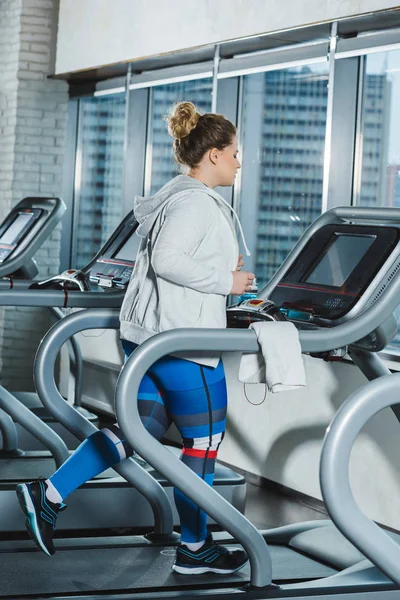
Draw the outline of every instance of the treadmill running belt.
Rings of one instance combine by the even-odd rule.
[[[90,550],[60,550],[52,557],[47,557],[39,551],[6,553],[1,553],[1,575],[0,598],[11,598],[17,595],[32,595],[70,593],[88,593],[100,591],[119,591],[133,589],[175,588],[181,586],[209,587],[210,585],[225,586],[231,585],[240,586],[249,580],[249,566],[230,576],[185,576],[174,573],[171,569],[175,554],[174,547],[154,547],[148,546],[138,548],[105,548]],[[272,555],[273,571],[273,579],[277,581],[288,580],[304,580],[324,577],[334,574],[335,570],[320,564],[283,546],[270,546]]]

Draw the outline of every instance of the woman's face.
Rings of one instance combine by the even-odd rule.
[[[223,186],[231,186],[234,184],[236,175],[241,166],[241,164],[238,158],[238,143],[236,135],[230,145],[221,150],[214,149],[210,151],[210,159],[215,166],[214,171],[215,178],[217,182],[216,185]]]

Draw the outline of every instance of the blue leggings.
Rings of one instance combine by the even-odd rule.
[[[173,422],[182,436],[183,445],[181,460],[191,469],[209,484],[213,485],[216,455],[225,432],[227,401],[227,394],[224,370],[222,360],[215,369],[182,359],[166,356],[154,363],[144,377],[139,387],[138,396],[139,413],[143,424],[153,437],[160,440]],[[60,468],[49,480],[64,498],[83,483],[132,453],[118,426],[114,425],[98,432],[89,437]],[[207,515],[179,490],[175,489],[174,496],[181,523],[182,541],[189,543],[205,540],[207,533]],[[137,346],[123,339],[122,344],[127,358]]]

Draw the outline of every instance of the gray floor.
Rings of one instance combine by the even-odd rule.
[[[312,508],[289,497],[283,496],[267,489],[248,482],[247,485],[246,508],[245,513],[246,517],[257,527],[263,529],[281,526],[296,522],[320,519],[328,519],[326,513]]]

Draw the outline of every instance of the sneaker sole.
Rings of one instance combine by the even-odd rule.
[[[17,497],[20,505],[26,517],[25,521],[28,532],[31,538],[46,555],[51,556],[51,554],[43,542],[37,520],[35,508],[27,486],[24,484],[18,484],[16,488]]]
[[[246,565],[248,561],[247,561],[235,569],[230,570],[218,569],[210,567],[188,567],[180,566],[175,564],[172,566],[172,570],[180,574],[185,575],[197,575],[209,573],[213,573],[223,575],[227,575],[235,573],[241,569]]]

